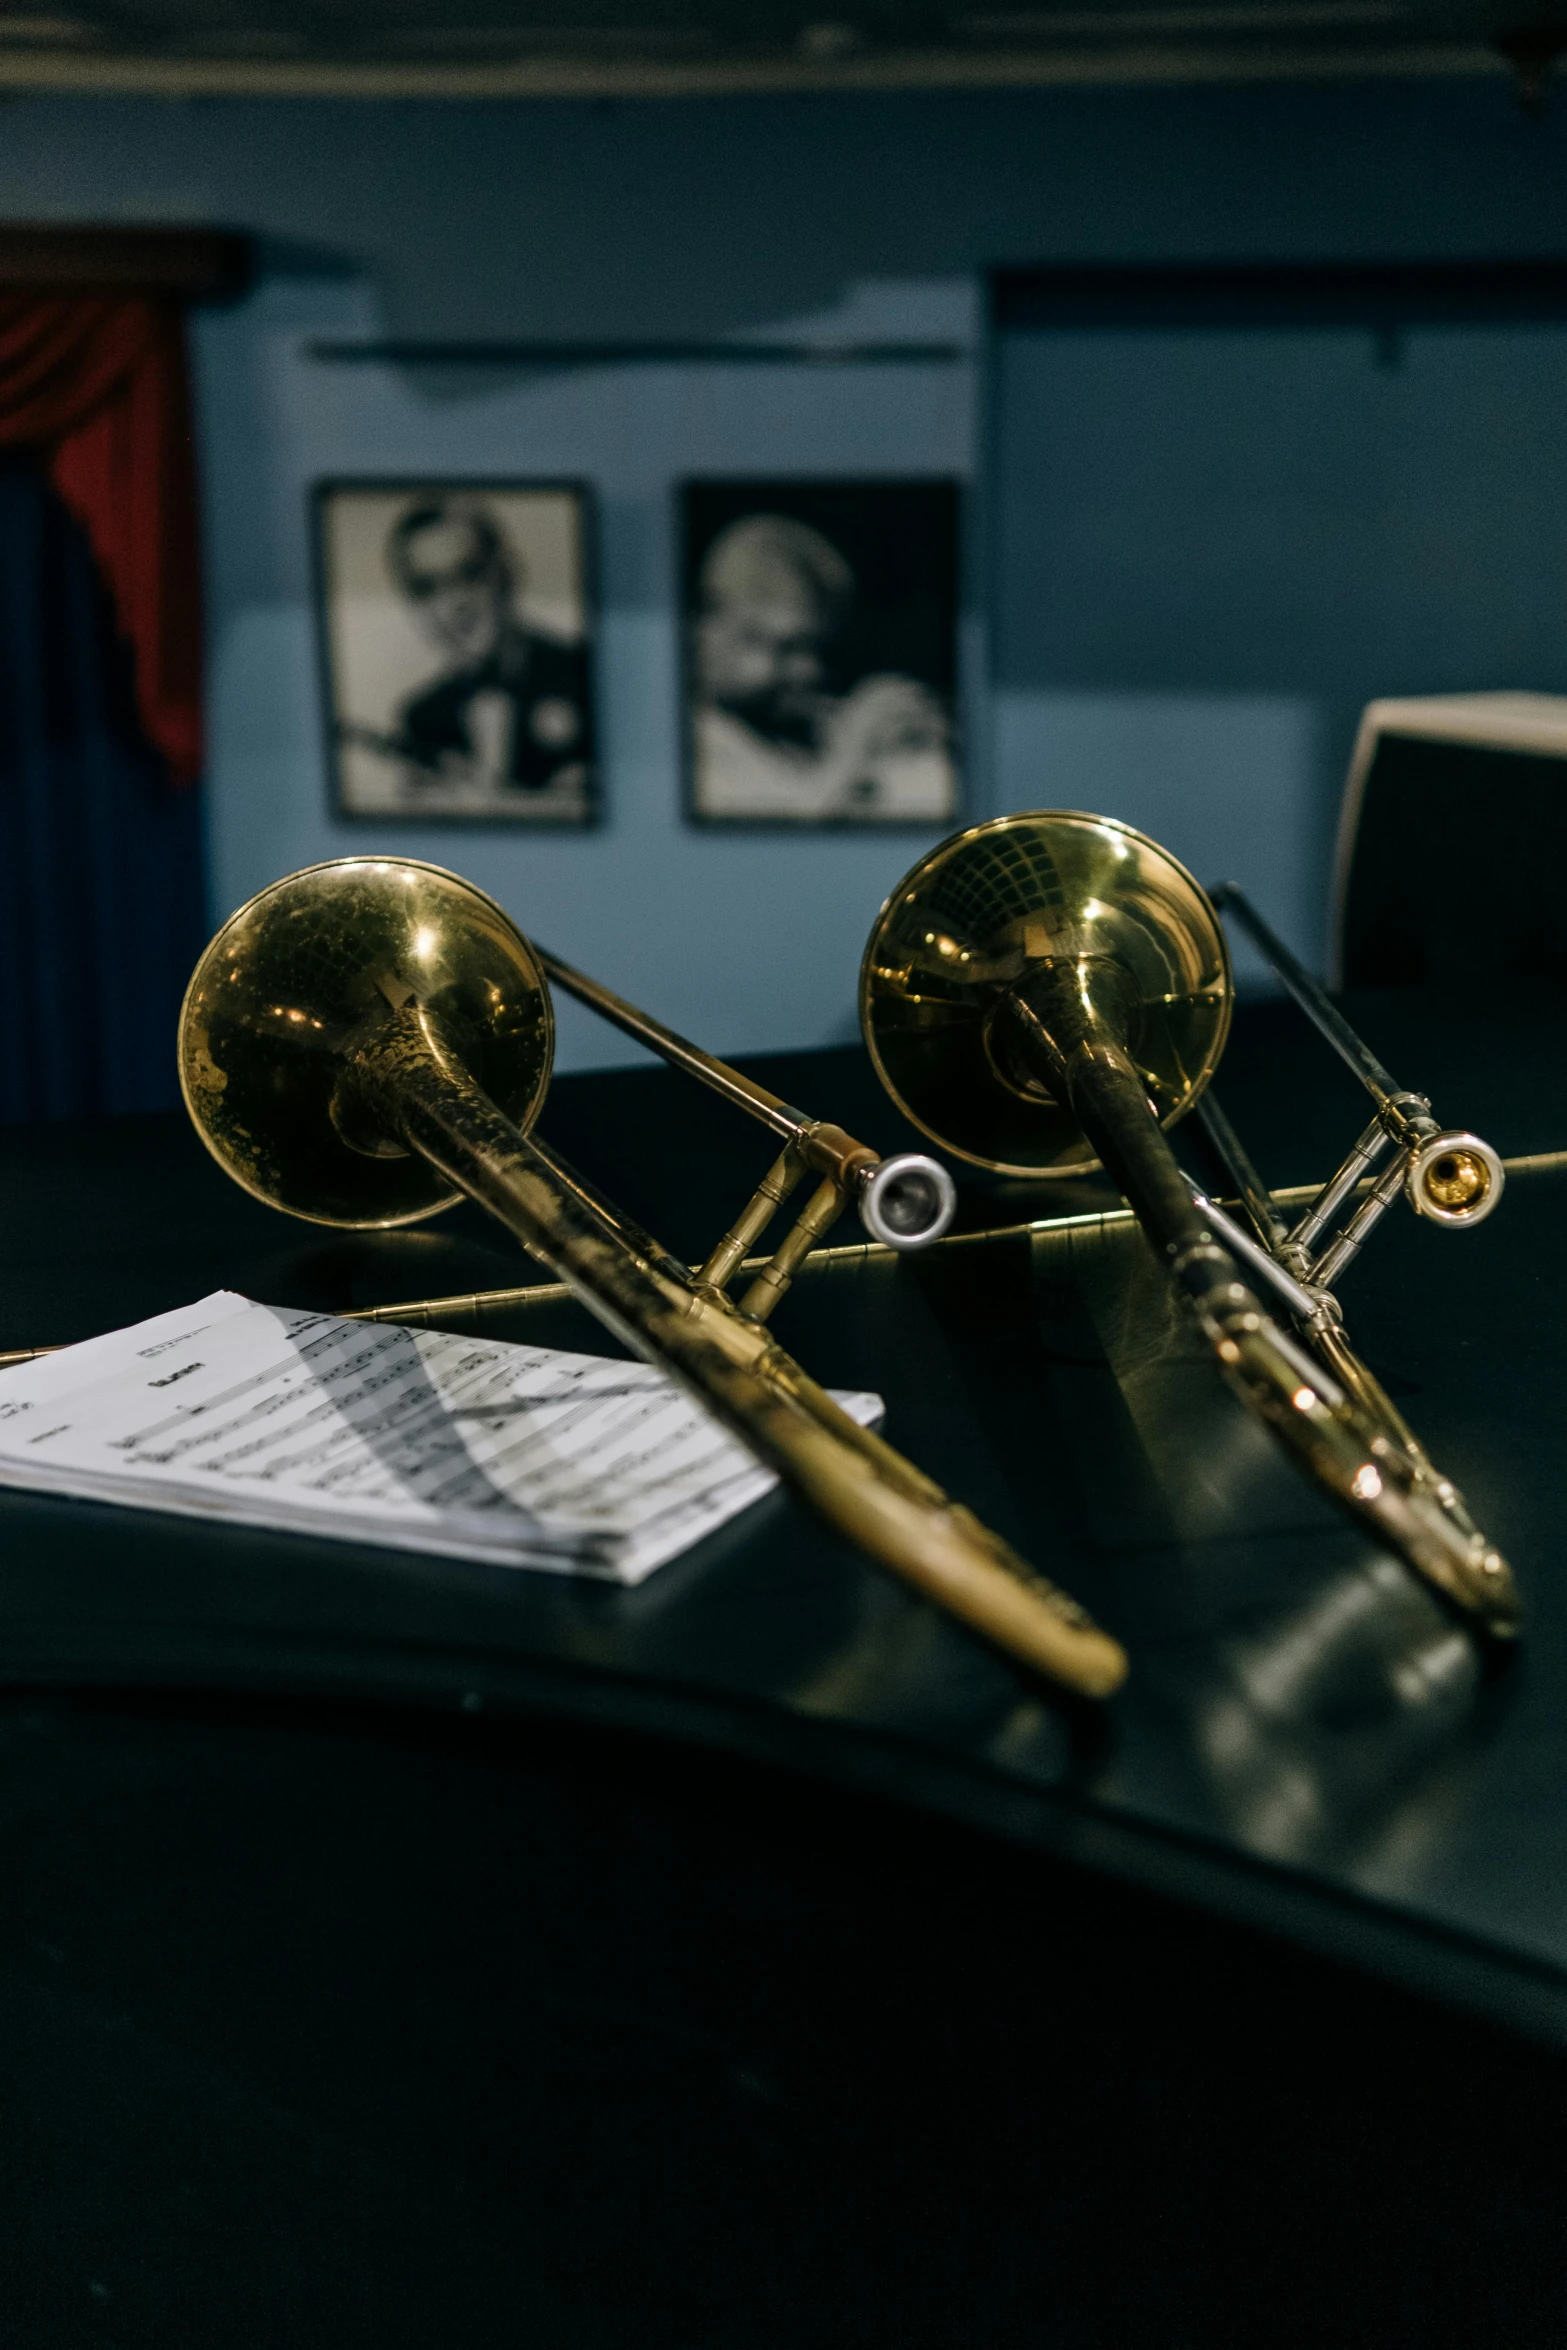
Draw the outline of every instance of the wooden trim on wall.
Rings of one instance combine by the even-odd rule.
[[[196,302],[232,297],[244,290],[251,273],[250,241],[242,235],[219,230],[150,226],[103,226],[0,222],[0,287],[161,293]]]

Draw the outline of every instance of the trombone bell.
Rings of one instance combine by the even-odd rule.
[[[1109,1013],[1163,1125],[1173,1124],[1198,1099],[1219,1061],[1228,1034],[1233,989],[1225,940],[1205,895],[1181,864],[1146,836],[1114,820],[1072,812],[998,819],[954,837],[922,859],[886,903],[869,941],[861,973],[861,1026],[882,1082],[914,1124],[947,1151],[997,1173],[1023,1175],[1084,1173],[1097,1163],[1071,1107],[1030,1052],[1014,1018],[1014,993],[1031,969],[1069,965],[1076,991]]]
[[[187,989],[179,1025],[178,1063],[184,1101],[198,1132],[230,1175],[257,1198],[301,1218],[344,1228],[387,1228],[434,1216],[463,1196],[434,1167],[364,1115],[344,1086],[344,1073],[361,1042],[414,994],[446,1049],[520,1131],[527,1132],[543,1103],[553,1061],[553,1016],[546,982],[532,951],[505,914],[478,890],[442,868],[406,860],[342,859],[300,871],[267,888],[229,920],[204,954]]]

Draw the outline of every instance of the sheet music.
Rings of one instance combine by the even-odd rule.
[[[266,1306],[220,1291],[192,1306],[0,1373],[0,1483],[504,1564],[591,1573],[631,1584],[772,1489],[777,1479],[659,1371],[638,1363]],[[881,1418],[879,1397],[839,1393],[836,1400],[863,1425]]]

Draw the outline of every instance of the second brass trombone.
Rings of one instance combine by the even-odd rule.
[[[1225,1046],[1233,996],[1228,951],[1212,902],[1168,851],[1127,825],[1082,813],[1047,811],[995,819],[941,843],[906,876],[886,902],[865,953],[860,1001],[866,1039],[887,1088],[916,1126],[954,1154],[1005,1174],[1074,1173],[1100,1160],[1133,1209],[1232,1386],[1306,1473],[1347,1512],[1495,1636],[1516,1631],[1519,1602],[1509,1569],[1346,1340],[1330,1284],[1401,1189],[1421,1214],[1454,1228],[1479,1221],[1501,1193],[1502,1164],[1476,1136],[1439,1130],[1424,1098],[1401,1093],[1296,964],[1278,968],[1365,1082],[1378,1107],[1372,1126],[1293,1232],[1287,1230],[1222,1120],[1211,1129],[1239,1182],[1256,1237],[1232,1221],[1183,1170],[1164,1132],[1202,1097]],[[1359,1185],[1391,1147],[1393,1158],[1362,1200]]]

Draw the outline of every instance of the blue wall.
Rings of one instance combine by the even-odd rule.
[[[989,479],[991,501],[1036,494],[1024,457],[1047,396],[1006,365],[834,372],[618,370],[543,378],[328,369],[306,355],[312,335],[678,336],[780,332],[806,321],[873,333],[971,337],[984,267],[1037,260],[1525,254],[1567,251],[1563,102],[1530,120],[1502,81],[976,95],[490,106],[88,100],[11,102],[0,113],[0,208],[15,218],[215,220],[259,237],[264,276],[247,302],[199,321],[195,339],[206,479],[213,743],[210,820],[214,902],[220,912],[277,872],[350,843],[436,856],[469,869],[550,942],[725,1050],[827,1041],[850,1032],[857,951],[882,893],[923,845],[920,836],[751,840],[697,836],[680,826],[669,529],[671,480],[687,471],[955,473]],[[601,486],[604,602],[601,673],[611,822],[601,836],[527,841],[487,832],[333,826],[325,807],[308,589],[304,488],[315,475],[406,470],[587,474]],[[1125,806],[1184,846],[1226,833],[1242,777],[1271,861],[1244,873],[1311,945],[1327,759],[1322,709],[1343,688],[1328,635],[1299,637],[1277,672],[1163,674],[1123,638],[1124,657],[1093,669],[1027,627],[1042,606],[1035,560],[977,502],[966,643],[976,811],[1052,798]],[[563,1060],[626,1058],[620,1042],[573,1020],[565,1025]],[[1449,677],[1424,683],[1553,684],[1545,675]],[[1167,567],[1168,547],[1154,533],[1130,569]],[[986,603],[1003,622],[999,663],[986,643]]]
[[[1058,801],[1090,777],[1102,801],[1165,841],[1206,881],[1237,878],[1305,956],[1322,961],[1332,833],[1359,714],[1372,697],[1512,689],[1567,690],[1567,325],[1411,329],[1389,352],[1368,332],[1292,329],[1008,334],[999,361],[994,657],[998,777],[1011,795]]]

